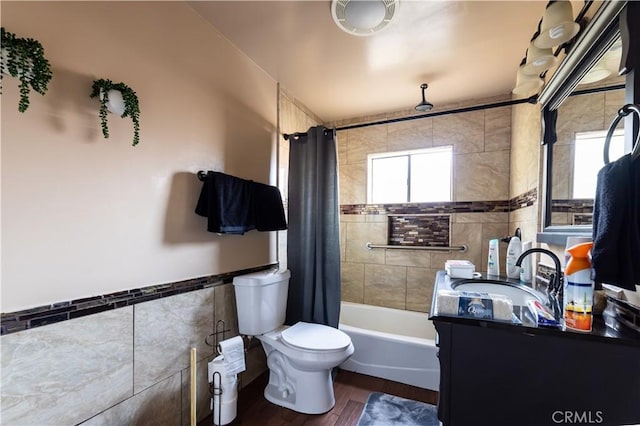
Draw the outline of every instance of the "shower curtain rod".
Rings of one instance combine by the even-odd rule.
[[[455,109],[431,113],[412,116],[402,117],[372,122],[350,125],[336,128],[335,130],[338,131],[354,129],[378,125],[388,124],[446,115],[503,107],[526,103],[537,104],[538,95],[534,95],[526,98],[499,102]],[[624,84],[579,90],[572,93],[569,96],[581,95],[626,88]],[[307,132],[298,132],[291,134],[282,134],[285,140],[292,138],[296,139],[302,136],[306,136]],[[332,129],[327,129],[324,134],[334,130]]]
[[[500,102],[461,108],[425,114],[390,119],[372,122],[350,125],[339,127],[334,130],[338,131],[347,130],[366,127],[414,120],[458,113],[470,112],[474,111],[526,103],[536,104],[537,100],[537,95],[526,98]],[[298,132],[291,134],[283,134],[284,140],[289,140],[291,137],[296,138],[307,135],[307,132]]]

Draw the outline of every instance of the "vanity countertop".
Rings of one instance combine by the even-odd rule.
[[[438,321],[479,326],[484,327],[509,330],[513,332],[540,335],[547,335],[573,339],[588,340],[620,345],[636,346],[640,348],[640,334],[618,322],[613,316],[606,314],[594,317],[591,333],[575,331],[561,327],[554,327],[536,326],[533,316],[526,306],[514,306],[514,314],[521,323],[496,321],[491,320],[439,315],[434,315],[437,311],[437,294],[439,290],[445,289],[452,290],[451,283],[456,279],[451,279],[444,270],[439,270],[436,275],[430,315],[430,319]],[[523,285],[517,280],[500,277],[488,276],[483,273],[479,279],[497,279]],[[533,287],[528,285],[529,289]]]

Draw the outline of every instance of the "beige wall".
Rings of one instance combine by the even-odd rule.
[[[366,204],[366,192],[367,154],[448,145],[454,146],[453,201],[496,201],[509,199],[511,107],[499,108],[348,130],[338,132],[338,141],[340,176],[340,204]],[[417,251],[375,249],[367,250],[365,243],[386,244],[388,216],[341,214],[342,300],[424,312],[429,310],[436,270],[443,269],[446,259],[468,259],[475,263],[477,270],[486,270],[487,249],[489,239],[508,235],[508,212],[495,213],[460,213],[451,215],[451,245],[468,244],[468,253],[436,253]],[[339,127],[354,122],[366,122],[410,115],[410,110],[381,116],[369,117],[337,123]],[[465,105],[441,106],[442,110],[463,106],[484,104],[501,99],[485,99],[470,102]],[[504,266],[504,249],[502,262]]]
[[[275,233],[250,232],[243,236],[219,236],[206,232],[206,219],[196,216],[193,211],[201,186],[194,174],[199,170],[215,170],[266,183],[275,183],[277,84],[200,17],[184,2],[2,2],[2,26],[21,37],[33,37],[42,43],[54,74],[46,96],[31,94],[31,107],[23,114],[17,112],[18,95],[16,78],[3,78],[2,113],[2,313],[50,303],[252,267],[275,261]],[[131,148],[132,121],[109,115],[110,139],[101,137],[97,100],[89,98],[92,81],[100,77],[125,82],[138,93],[141,111],[140,145]]]

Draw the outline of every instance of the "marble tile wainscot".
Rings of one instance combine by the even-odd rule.
[[[224,320],[229,333],[226,338],[238,335],[234,290],[231,283],[234,276],[269,268],[276,265],[267,265],[250,269],[61,303],[2,315],[1,406],[3,424],[75,424],[102,425],[147,423],[157,425],[189,425],[189,355],[191,346],[197,348],[198,421],[209,415],[209,394],[206,363],[214,357],[214,349],[204,344],[204,338],[213,333],[217,320]],[[242,373],[241,382],[247,384],[267,369],[261,346],[252,345],[247,354],[247,371]]]

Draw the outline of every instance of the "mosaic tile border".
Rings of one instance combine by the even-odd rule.
[[[528,207],[534,205],[537,200],[537,188],[534,188],[509,200],[510,211],[514,211],[519,209]]]
[[[509,200],[487,201],[473,201],[421,203],[381,204],[344,204],[340,206],[341,214],[352,215],[379,215],[402,214],[410,215],[413,214],[443,214],[466,213],[480,213],[511,212],[523,208],[531,206],[537,201],[537,187]]]
[[[369,215],[379,215],[402,214],[408,215],[425,214],[439,214],[468,213],[477,212],[481,213],[490,212],[509,212],[509,201],[484,201],[462,202],[423,203],[383,204],[365,204],[341,205],[341,213],[346,214]]]
[[[0,319],[0,335],[4,335],[55,323],[122,307],[211,287],[231,283],[235,276],[246,274],[272,268],[279,264],[275,263],[258,267],[220,274],[201,277],[182,281],[151,286],[85,298],[72,300],[9,313],[2,313]]]
[[[450,236],[450,215],[390,215],[388,218],[388,244],[400,246],[449,246]]]
[[[551,212],[584,213],[593,213],[594,201],[593,199],[553,199],[552,202]]]
[[[572,215],[572,224],[575,225],[592,225],[593,223],[593,214],[591,213],[576,213]]]

